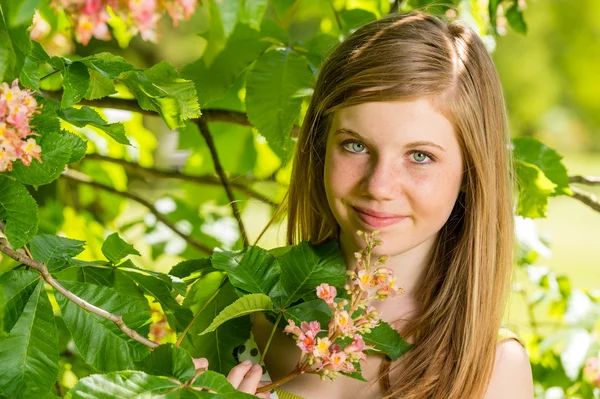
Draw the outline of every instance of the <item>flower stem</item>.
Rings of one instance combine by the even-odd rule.
[[[274,382],[268,385],[263,386],[258,388],[255,393],[259,393],[269,391],[278,387],[283,384],[304,373],[304,371],[300,368],[296,368],[289,374],[281,379]]]
[[[276,320],[270,335],[263,351],[260,359],[259,364],[263,364],[263,362],[270,344],[278,325],[280,320],[281,320],[283,313],[284,312],[279,312],[279,313]]]

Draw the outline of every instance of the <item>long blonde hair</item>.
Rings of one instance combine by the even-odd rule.
[[[344,107],[367,102],[405,100],[428,97],[452,123],[462,150],[464,163],[463,186],[450,217],[438,235],[431,262],[421,286],[415,291],[422,310],[401,333],[414,339],[416,347],[401,358],[400,376],[394,382],[389,379],[389,361],[382,369],[382,384],[388,397],[461,399],[483,397],[490,379],[494,360],[498,331],[505,306],[512,265],[513,236],[512,161],[502,88],[492,61],[481,40],[472,30],[457,22],[445,23],[435,17],[421,13],[391,15],[361,27],[337,47],[322,66],[298,140],[289,191],[273,220],[287,211],[287,242],[293,245],[305,239],[317,244],[338,237],[338,225],[327,203],[323,179],[326,140],[333,112]]]

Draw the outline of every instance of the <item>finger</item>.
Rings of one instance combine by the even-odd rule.
[[[251,394],[255,394],[256,390],[261,378],[262,374],[262,368],[260,365],[256,364],[249,370],[237,388],[239,391]]]
[[[232,368],[227,377],[227,380],[232,384],[234,388],[238,389],[239,385],[243,380],[247,373],[251,368],[252,364],[250,360],[246,360]]]
[[[208,364],[209,366],[208,360],[205,358],[194,358],[193,361],[194,365],[196,370],[203,369],[205,370],[208,369]]]

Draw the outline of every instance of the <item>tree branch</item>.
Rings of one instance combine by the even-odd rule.
[[[593,194],[574,186],[569,186],[573,193],[572,197],[591,207],[594,211],[600,212],[600,201],[597,196]]]
[[[575,183],[589,185],[595,186],[596,185],[600,185],[600,177],[590,176],[581,176],[577,175],[575,176],[569,176],[569,183]]]
[[[231,208],[232,206],[234,216],[237,221],[243,241],[244,247],[248,247],[249,243],[246,231],[242,221],[241,216],[226,175],[222,167],[208,126],[205,120],[201,119],[197,121],[199,129],[207,144],[210,150],[215,169],[224,187],[230,202]]]
[[[16,251],[12,249],[5,238],[0,237],[0,251],[6,254],[13,259],[30,267],[40,273],[41,277],[52,287],[84,310],[91,312],[111,321],[117,325],[121,331],[133,339],[151,348],[156,348],[159,344],[146,338],[130,328],[123,322],[122,316],[113,314],[91,304],[69,291],[65,288],[53,278],[44,264],[34,260],[21,251]]]
[[[156,217],[160,221],[167,226],[174,232],[182,238],[188,243],[201,251],[211,255],[213,251],[211,249],[194,238],[182,232],[170,221],[161,213],[156,208],[153,204],[142,198],[134,194],[127,192],[118,190],[112,187],[92,181],[88,176],[80,172],[68,169],[60,175],[64,178],[83,184],[98,188],[103,190],[132,200],[141,204],[150,210]]]
[[[147,174],[156,177],[160,177],[170,179],[176,179],[200,184],[215,185],[222,185],[221,181],[216,177],[208,175],[198,176],[189,175],[176,171],[172,171],[160,170],[155,168],[145,167],[133,162],[118,158],[110,157],[94,153],[85,156],[84,160],[98,160],[118,164],[142,174]],[[255,198],[272,206],[277,208],[278,204],[265,197],[256,191],[246,185],[256,182],[255,180],[241,176],[234,176],[229,183],[231,187],[245,194],[250,197]]]

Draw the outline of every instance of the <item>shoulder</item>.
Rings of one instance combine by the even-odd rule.
[[[533,388],[532,373],[529,358],[523,346],[516,339],[507,339],[498,343],[496,353],[495,361],[491,379],[484,399],[501,399],[509,397],[513,399],[533,399]]]

